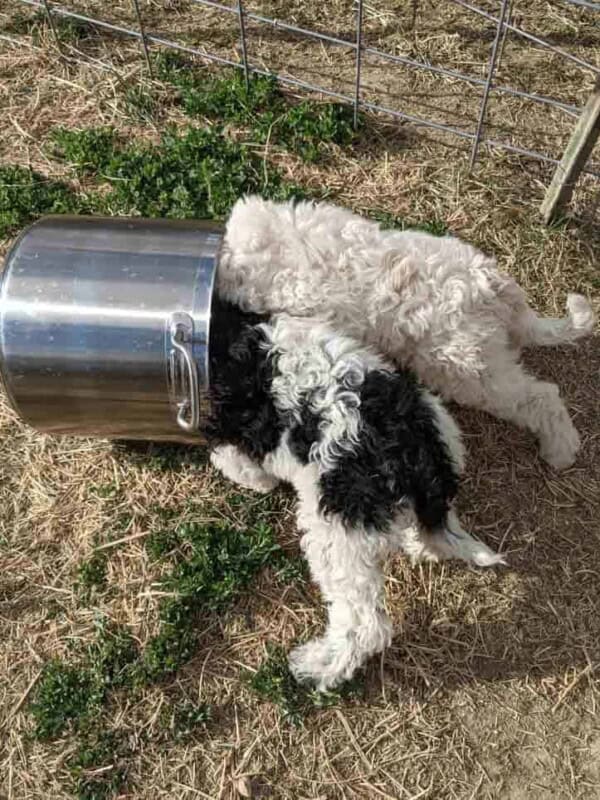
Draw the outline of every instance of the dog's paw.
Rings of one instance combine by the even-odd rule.
[[[581,336],[591,335],[595,326],[595,316],[591,305],[585,297],[579,294],[570,293],[567,298],[567,307],[572,323],[573,329]]]
[[[542,442],[540,451],[543,459],[556,470],[565,470],[573,465],[581,445],[580,436],[569,419],[569,424],[562,427],[559,431],[555,431],[554,435],[552,438]]]
[[[482,542],[472,537],[472,543],[469,544],[469,556],[466,560],[471,562],[476,566],[484,568],[498,566],[507,566],[507,562],[503,555],[494,551]]]
[[[274,490],[278,485],[278,480],[267,475],[262,475],[258,476],[252,476],[252,480],[236,481],[239,485],[252,491],[263,494],[267,494]]]
[[[216,448],[210,455],[211,464],[227,478],[242,487],[261,493],[267,493],[273,490],[278,484],[277,479],[269,475],[258,465],[253,463],[232,446],[226,445]]]
[[[424,533],[415,528],[410,528],[402,531],[400,539],[400,546],[404,552],[410,559],[413,566],[423,562],[435,562],[452,559],[458,559],[482,567],[488,567],[507,564],[503,556],[489,548],[486,544],[475,538],[465,531],[457,520],[453,522],[458,532],[453,532],[448,528],[439,530],[434,533]]]
[[[318,691],[326,691],[335,687],[347,679],[346,671],[335,667],[336,655],[332,645],[324,638],[314,639],[303,645],[298,646],[291,651],[288,661],[289,669],[298,683],[311,683]]]

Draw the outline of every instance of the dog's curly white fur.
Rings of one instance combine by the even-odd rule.
[[[590,305],[581,295],[568,295],[568,315],[562,319],[541,318],[530,308],[524,292],[512,278],[498,270],[495,260],[455,237],[437,237],[416,231],[389,231],[347,210],[325,203],[272,203],[253,196],[236,202],[229,219],[217,278],[220,295],[250,311],[328,317],[345,332],[384,351],[398,363],[412,367],[426,386],[459,403],[482,409],[532,431],[539,438],[542,456],[557,469],[572,465],[579,447],[579,437],[555,385],[529,376],[519,362],[520,348],[531,345],[554,345],[571,343],[592,332],[595,322]]]
[[[328,622],[324,635],[293,650],[289,666],[298,679],[311,681],[325,690],[351,677],[367,658],[389,645],[393,629],[384,608],[382,560],[390,553],[402,549],[413,561],[458,558],[484,567],[504,562],[501,557],[463,530],[452,508],[456,478],[464,467],[464,452],[458,428],[439,400],[417,386],[405,371],[396,371],[371,351],[314,320],[280,316],[269,324],[241,326],[234,311],[216,323],[225,341],[230,330],[232,339],[215,346],[212,393],[213,413],[210,438],[218,443],[211,455],[212,462],[227,478],[260,492],[268,491],[280,481],[291,483],[298,495],[297,524],[302,533],[301,547],[328,606]],[[421,495],[441,504],[438,511],[419,506],[415,498]],[[366,520],[371,504],[385,509],[373,525]],[[386,421],[377,411],[388,403]],[[388,434],[398,430],[398,441]]]

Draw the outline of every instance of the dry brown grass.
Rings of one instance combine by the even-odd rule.
[[[275,589],[264,579],[228,613],[210,622],[205,645],[172,682],[149,689],[141,699],[117,696],[106,710],[108,721],[126,732],[134,749],[128,798],[235,798],[244,776],[253,777],[254,794],[280,798],[441,798],[597,798],[600,794],[600,727],[597,716],[600,651],[600,354],[597,337],[573,351],[534,352],[526,359],[536,373],[559,382],[585,443],[576,467],[558,477],[543,465],[529,436],[481,414],[458,411],[469,449],[470,468],[460,505],[472,528],[508,553],[510,568],[489,574],[451,565],[413,569],[398,560],[388,569],[388,601],[399,632],[389,652],[368,667],[365,699],[313,714],[299,730],[281,723],[277,710],[259,701],[240,679],[241,667],[255,668],[264,656],[267,640],[287,644],[321,624],[318,596],[303,588]],[[100,612],[126,625],[141,643],[154,631],[157,599],[152,584],[156,577],[143,548],[144,512],[150,502],[173,508],[193,503],[211,515],[233,516],[222,482],[207,469],[191,466],[159,473],[141,459],[129,461],[104,442],[47,439],[26,429],[4,404],[0,413],[0,743],[0,794],[12,799],[69,797],[65,761],[73,747],[68,738],[48,746],[31,741],[27,701],[45,660],[92,636],[94,616]],[[464,146],[379,120],[354,154],[339,153],[323,167],[308,167],[288,156],[275,156],[294,180],[331,187],[339,201],[357,209],[377,208],[415,220],[443,219],[450,230],[484,247],[520,280],[541,312],[561,311],[567,290],[579,289],[599,303],[598,263],[600,227],[593,215],[596,188],[584,179],[573,206],[581,221],[550,232],[540,226],[536,212],[549,176],[547,168],[492,152],[470,176]],[[82,44],[88,63],[61,61],[43,29],[36,41],[7,31],[0,40],[0,160],[33,166],[49,174],[68,173],[47,155],[43,140],[54,125],[113,124],[136,135],[154,136],[167,119],[180,120],[180,112],[166,106],[154,127],[131,122],[122,102],[122,85],[145,77],[137,46],[117,39],[95,38]],[[480,71],[489,51],[489,27],[449,6],[422,2],[412,31],[408,4],[382,3],[366,12],[369,41],[447,64]],[[364,75],[376,98],[388,94],[409,111],[435,100],[460,117],[476,118],[472,97],[454,85],[375,66]],[[509,40],[502,75],[508,81],[580,104],[590,86],[568,67]],[[514,4],[524,24],[550,35],[571,51],[598,58],[600,38],[585,12],[538,0]],[[150,25],[197,41],[213,42],[232,55],[236,30],[184,1],[142,4]],[[352,59],[265,32],[252,46],[253,57],[270,64],[292,64],[344,81],[352,74]],[[77,567],[124,511],[134,520],[122,533],[131,540],[110,549],[109,590],[88,608],[72,589]],[[163,704],[182,696],[215,702],[219,714],[205,735],[184,745],[159,736],[158,720]],[[513,104],[496,106],[491,121],[526,132],[526,143],[561,149],[571,123],[553,112],[544,119]],[[350,3],[264,2],[251,7],[340,33],[352,30]],[[282,504],[278,527],[283,542],[294,540],[291,501]],[[0,32],[21,6],[10,0],[0,9]],[[116,498],[101,498],[93,487],[118,486]],[[129,3],[114,3],[114,18],[131,13]],[[79,3],[97,11],[107,3]],[[98,69],[98,59],[115,69]]]

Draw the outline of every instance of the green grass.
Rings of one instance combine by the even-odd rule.
[[[108,127],[102,127],[78,130],[74,129],[59,128],[52,132],[52,139],[55,146],[55,152],[73,166],[78,174],[101,174],[109,169],[118,152],[119,142],[118,136],[114,128]]]
[[[324,144],[333,143],[342,146],[349,146],[356,137],[352,122],[354,113],[349,106],[329,103],[319,104],[312,101],[303,101],[298,105],[288,109],[277,108],[264,112],[257,120],[252,132],[260,142],[270,141],[300,156],[305,162],[314,163],[322,158]]]
[[[186,741],[205,731],[212,718],[212,709],[210,705],[203,703],[193,703],[187,699],[172,706],[170,712],[166,717],[166,724],[174,740],[179,742]]]
[[[217,76],[196,68],[176,53],[164,53],[158,59],[158,77],[176,87],[182,107],[188,115],[203,117],[248,128],[252,140],[262,143],[269,142],[297,154],[305,161],[314,163],[322,157],[325,145],[332,143],[347,147],[357,138],[353,126],[353,109],[346,105],[306,100],[297,105],[291,105],[287,96],[282,93],[274,76],[250,75],[247,86],[242,70],[225,70]]]
[[[161,589],[174,595],[162,601],[159,612],[162,625],[157,635],[148,642],[143,655],[142,673],[146,681],[161,680],[175,672],[194,654],[199,642],[197,620],[199,615],[221,611],[235,600],[265,566],[285,562],[285,556],[276,541],[271,527],[262,523],[241,530],[223,523],[207,525],[189,522],[151,539],[146,545],[154,558],[171,558],[172,570],[161,580]]]
[[[180,102],[185,112],[191,116],[200,116],[217,119],[223,122],[246,124],[254,121],[258,115],[267,111],[275,105],[280,106],[283,99],[276,80],[273,76],[251,76],[247,88],[244,75],[241,70],[226,70],[215,76],[202,69],[197,69],[186,59],[176,52],[164,52],[157,59],[157,77],[177,89]]]
[[[159,105],[155,96],[148,90],[144,86],[136,84],[128,87],[124,95],[124,102],[125,108],[130,117],[137,121],[146,122],[153,122],[158,115]]]
[[[190,468],[200,470],[208,465],[208,449],[204,447],[192,447],[184,445],[122,440],[113,444],[113,451],[117,457],[131,464],[135,464],[150,470],[160,472],[179,472]]]
[[[98,702],[97,685],[89,669],[82,669],[79,664],[70,665],[56,658],[45,665],[31,708],[31,712],[35,725],[34,733],[36,738],[44,740],[54,738],[62,734],[69,725],[78,724],[94,707]]]
[[[93,483],[89,485],[89,489],[90,493],[102,499],[109,500],[114,500],[118,498],[120,490],[119,486],[115,481],[102,484],[95,484]]]
[[[268,199],[279,200],[307,197],[308,193],[283,178],[279,169],[266,161],[253,145],[238,141],[219,125],[200,128],[189,126],[181,130],[169,126],[163,133],[159,142],[124,141],[113,128],[56,129],[51,136],[51,153],[71,165],[75,174],[86,183],[86,193],[77,195],[64,183],[52,180],[25,168],[13,166],[0,167],[0,236],[8,236],[33,219],[47,213],[96,213],[167,218],[204,218],[224,220],[237,200],[245,194],[257,193]],[[259,77],[252,78],[247,92],[242,76],[236,72],[227,77],[205,79],[194,91],[194,98],[206,114],[221,115],[221,121],[247,120],[257,141],[275,140],[311,161],[319,159],[323,142],[350,143],[354,135],[348,108],[308,101],[289,107],[272,79]],[[438,235],[446,233],[446,226],[439,220],[412,225],[385,212],[371,211],[371,217],[390,227],[418,227]],[[193,79],[181,68],[175,75],[181,85]],[[319,196],[328,195],[325,186]],[[320,194],[314,191],[310,194],[316,199]]]
[[[113,692],[126,687],[133,688],[163,680],[178,671],[196,652],[200,639],[199,616],[223,611],[233,603],[267,565],[291,578],[302,577],[297,563],[286,555],[276,541],[272,528],[261,520],[253,526],[238,528],[222,523],[209,525],[192,522],[177,525],[177,514],[173,512],[173,526],[148,537],[146,546],[153,559],[170,563],[170,569],[161,580],[160,589],[170,594],[162,602],[159,609],[160,624],[158,633],[150,639],[142,653],[125,629],[104,623],[99,624],[94,642],[75,660],[54,660],[49,662],[39,683],[31,707],[37,738],[50,739],[59,736],[68,728],[76,730],[91,717],[99,713]],[[100,579],[105,586],[105,561],[93,563],[93,559],[81,570],[91,584],[96,587]]]
[[[130,752],[126,738],[120,731],[92,727],[83,732],[76,750],[67,763],[75,785],[75,793],[78,800],[105,800],[118,794],[125,788],[127,777],[126,760]]]
[[[270,199],[281,200],[304,195],[297,186],[287,183],[276,168],[268,165],[249,147],[230,139],[218,128],[189,128],[182,133],[173,128],[167,128],[158,144],[138,142],[128,145],[120,141],[112,129],[91,129],[80,131],[60,129],[53,134],[55,152],[73,166],[78,174],[92,176],[100,183],[109,185],[112,189],[96,198],[96,209],[110,214],[170,218],[207,218],[224,219],[237,199],[244,194],[257,192]]]
[[[224,612],[242,594],[267,565],[292,577],[301,575],[296,561],[286,555],[276,541],[272,528],[263,521],[269,510],[269,503],[254,515],[258,521],[253,526],[237,527],[225,524],[178,523],[182,509],[165,509],[159,516],[164,527],[146,540],[146,547],[153,560],[169,567],[158,585],[171,595],[163,599],[159,607],[159,630],[141,652],[128,631],[109,622],[100,621],[92,644],[75,650],[70,659],[54,659],[47,663],[33,696],[30,709],[34,724],[34,738],[51,741],[68,733],[76,738],[77,749],[68,762],[78,800],[106,800],[124,790],[127,778],[127,761],[131,754],[118,734],[103,728],[104,714],[114,693],[126,690],[131,693],[174,675],[196,653],[204,627],[200,622],[202,616]],[[212,709],[208,704],[185,701],[173,705],[163,726],[174,741],[186,741],[203,732],[212,715]],[[80,580],[94,587],[105,586],[106,560],[95,556],[80,567]],[[303,707],[286,685],[285,694],[291,714],[299,714]],[[112,500],[114,493],[109,491],[107,499]]]
[[[148,536],[145,540],[145,549],[152,561],[156,561],[163,560],[170,556],[175,551],[179,544],[179,538],[173,530],[160,530]]]
[[[394,229],[405,230],[409,229],[416,230],[421,230],[436,236],[443,236],[448,233],[448,229],[443,220],[419,221],[413,222],[384,211],[369,209],[363,212],[369,217],[380,224],[383,229]]]
[[[15,233],[26,224],[43,214],[60,213],[77,213],[86,205],[84,199],[78,197],[65,183],[47,178],[28,168],[12,165],[0,165],[0,238],[5,238]]]
[[[110,690],[121,688],[131,683],[131,667],[138,655],[136,646],[128,632],[117,626],[103,623],[99,625],[96,638],[79,659],[70,662],[55,658],[46,664],[31,705],[31,712],[35,724],[34,735],[39,739],[53,739],[62,734],[68,729],[77,729],[98,714]]]
[[[83,598],[88,599],[96,592],[105,589],[107,582],[107,570],[108,560],[107,555],[101,551],[93,554],[90,558],[79,565],[77,573],[76,588]]]

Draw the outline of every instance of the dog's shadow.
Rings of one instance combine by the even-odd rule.
[[[460,497],[461,512],[470,529],[507,554],[508,566],[483,575],[457,564],[444,566],[444,577],[440,579],[440,567],[433,567],[434,602],[424,602],[415,577],[408,573],[408,583],[415,582],[414,593],[407,587],[408,606],[400,635],[396,638],[385,662],[390,680],[419,693],[429,693],[433,687],[456,688],[473,681],[504,681],[527,676],[544,678],[547,685],[561,688],[566,674],[576,676],[591,675],[600,661],[600,339],[595,337],[573,348],[538,350],[525,353],[524,366],[538,378],[556,382],[582,437],[582,449],[573,469],[558,474],[542,462],[530,435],[480,412],[453,408],[468,443],[468,475]]]

